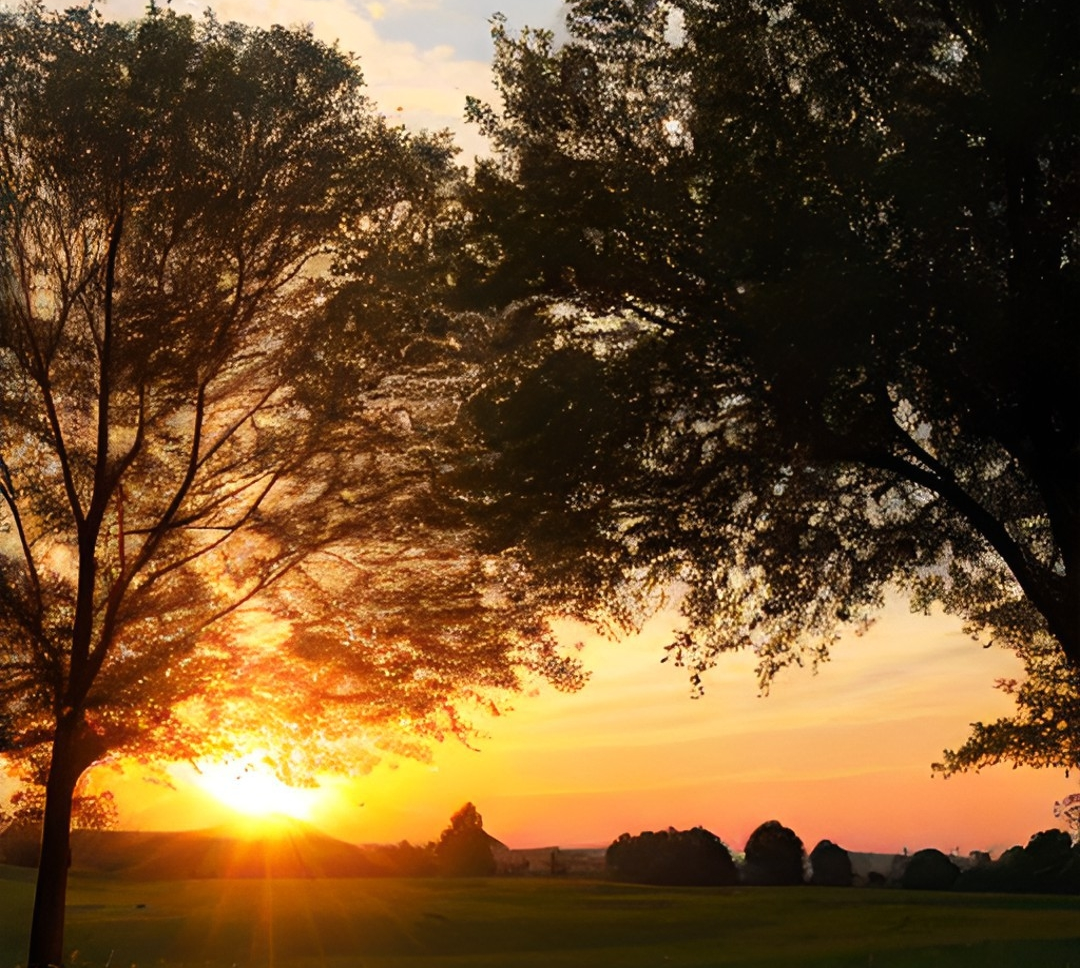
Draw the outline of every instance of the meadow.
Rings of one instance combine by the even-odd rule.
[[[67,940],[68,968],[433,968],[704,968],[708,966],[760,966],[764,968],[906,968],[920,966],[999,968],[1080,968],[1080,898],[1066,897],[922,893],[896,890],[801,888],[671,889],[560,879],[265,879],[135,881],[113,876],[75,874],[70,887]],[[33,871],[0,866],[0,968],[21,965],[32,898]]]

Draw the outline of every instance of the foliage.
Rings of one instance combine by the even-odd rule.
[[[523,300],[507,320],[500,358],[470,410],[473,429],[489,453],[462,482],[489,524],[491,547],[516,549],[524,568],[556,603],[583,618],[632,626],[661,600],[657,590],[680,586],[685,626],[670,649],[700,687],[702,673],[726,648],[754,648],[763,686],[785,665],[822,659],[843,625],[866,623],[891,585],[906,589],[916,610],[940,603],[978,636],[1021,651],[1042,640],[1068,668],[1080,668],[1080,526],[1075,498],[1080,465],[1074,313],[1078,292],[1077,182],[1080,154],[1076,5],[1055,0],[1016,0],[990,5],[879,0],[868,6],[711,0],[580,0],[568,6],[569,41],[559,46],[542,30],[513,35],[495,21],[495,75],[502,105],[471,104],[471,114],[501,154],[476,172],[476,277],[491,301]],[[1034,763],[1076,762],[1072,749],[1043,734]],[[1015,741],[987,756],[1029,760],[1030,746]]]
[[[851,860],[848,852],[829,840],[822,840],[812,850],[809,857],[811,872],[810,883],[818,886],[849,887],[853,885],[853,872]]]
[[[793,831],[773,819],[762,824],[752,832],[745,846],[744,880],[747,884],[778,886],[803,884],[804,879],[805,853],[802,841]]]
[[[717,836],[700,826],[687,830],[646,831],[634,836],[624,833],[607,848],[605,862],[609,875],[617,880],[646,884],[674,886],[730,886],[738,882],[738,873],[728,848]]]
[[[6,835],[17,829],[25,831],[30,843],[35,866],[39,852],[49,761],[48,748],[38,748],[22,756],[17,764],[9,764],[6,778],[11,788],[6,804],[0,803],[0,835]],[[72,797],[72,816],[71,825],[73,829],[103,830],[114,827],[118,819],[118,811],[113,794],[107,790],[92,789],[85,781],[77,784]],[[27,857],[25,849],[20,856]]]
[[[952,888],[960,873],[959,867],[940,850],[930,848],[916,851],[910,859],[901,878],[901,886],[906,889],[942,891]]]
[[[375,845],[363,849],[370,860],[373,868],[379,876],[408,877],[418,877],[431,876],[438,873],[433,844],[419,846],[404,840],[394,845]]]
[[[1069,835],[1060,830],[1054,829],[1034,834],[1025,847],[1016,846],[1004,852],[997,860],[962,871],[954,886],[956,890],[1051,894],[1080,894],[1080,848],[1072,844]]]
[[[3,215],[2,390],[4,528],[0,617],[4,626],[2,739],[8,751],[50,740],[54,713],[87,718],[98,754],[161,747],[182,754],[226,732],[257,674],[265,676],[248,722],[331,724],[347,707],[351,725],[399,720],[437,736],[466,727],[448,710],[457,698],[516,685],[516,667],[575,683],[575,665],[559,661],[541,625],[490,603],[498,584],[485,563],[465,555],[461,527],[435,505],[425,475],[455,408],[454,374],[466,358],[403,364],[422,322],[419,308],[396,308],[397,344],[383,346],[389,295],[400,284],[385,267],[392,246],[408,249],[414,271],[424,263],[413,241],[426,217],[442,219],[457,170],[444,137],[413,137],[385,127],[362,95],[360,71],[349,58],[298,31],[258,31],[155,9],[134,24],[105,23],[86,8],[51,17],[31,7],[3,16]],[[291,622],[288,664],[269,641],[273,620]],[[177,733],[176,703],[194,697],[201,722]],[[366,317],[356,309],[359,288],[383,301]],[[320,272],[332,258],[352,274],[342,283]]]
[[[45,836],[30,965],[59,962],[72,793],[85,769],[106,758],[258,752],[293,783],[326,765],[364,767],[388,751],[422,756],[424,739],[469,735],[466,710],[539,675],[571,688],[580,682],[576,664],[560,655],[545,624],[501,595],[497,571],[469,550],[466,522],[438,501],[429,482],[455,409],[466,358],[413,358],[401,351],[406,332],[424,333],[419,304],[389,301],[395,232],[417,267],[423,263],[423,224],[447,208],[458,173],[447,140],[389,129],[366,100],[355,60],[300,30],[255,30],[205,17],[200,23],[155,6],[133,23],[105,22],[90,6],[53,14],[32,3],[0,14],[0,649],[0,752],[16,758],[46,755]],[[397,345],[366,338],[394,305]],[[372,293],[374,317],[348,311],[359,289]],[[351,287],[329,275],[351,271]]]
[[[999,680],[996,686],[1015,700],[1018,712],[988,724],[973,723],[971,737],[957,750],[945,750],[942,763],[934,764],[934,769],[947,774],[1008,762],[1073,769],[1080,761],[1080,669],[1068,662],[1054,640],[1042,633],[1034,633],[1028,643],[1015,649],[1024,666],[1025,675],[1022,680],[1011,678]]]
[[[444,830],[434,848],[436,867],[440,874],[452,876],[489,876],[495,873],[496,864],[492,849],[492,839],[483,829],[482,817],[471,802],[464,805],[451,816],[449,826]]]

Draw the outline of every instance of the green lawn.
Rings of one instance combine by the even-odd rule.
[[[73,877],[69,898],[68,933],[69,966],[243,968],[542,968],[679,968],[740,965],[779,968],[937,966],[944,968],[1080,968],[1080,898],[939,894],[882,890],[778,889],[666,889],[551,879],[431,880],[250,880],[139,882],[81,875]],[[0,968],[11,968],[22,963],[32,890],[32,872],[0,867]]]

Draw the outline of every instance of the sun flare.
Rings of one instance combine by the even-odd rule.
[[[302,820],[309,820],[320,792],[317,788],[299,788],[288,785],[275,775],[272,770],[255,756],[249,756],[238,760],[199,764],[196,784],[227,807],[251,817],[264,817],[274,814],[281,814]]]

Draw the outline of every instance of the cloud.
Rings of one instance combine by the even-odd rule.
[[[455,46],[442,42],[426,47],[410,41],[387,39],[376,25],[395,12],[437,10],[436,0],[388,0],[364,2],[345,0],[185,0],[190,9],[180,11],[198,17],[208,6],[219,19],[266,27],[276,24],[308,26],[317,38],[356,55],[365,78],[368,95],[388,118],[412,130],[449,128],[454,132],[466,160],[487,151],[486,141],[464,123],[464,105],[467,94],[493,101],[495,94],[488,63],[460,57]],[[109,18],[130,19],[141,17],[145,11],[145,0],[106,0],[101,9]],[[46,6],[52,9],[66,8],[71,0],[48,0]],[[477,31],[485,31],[479,17]],[[418,14],[418,31],[424,15]]]

